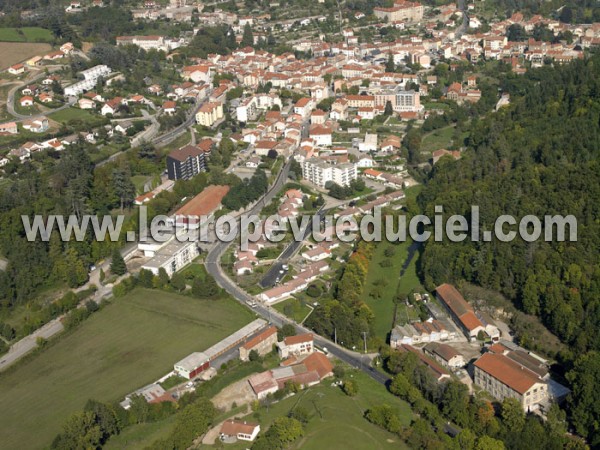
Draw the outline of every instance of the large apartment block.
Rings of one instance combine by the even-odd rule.
[[[173,151],[167,157],[167,166],[168,178],[171,180],[177,180],[182,179],[187,180],[206,170],[207,156],[209,156],[212,143],[210,140],[200,142],[197,146],[188,145]]]
[[[328,182],[336,183],[341,186],[349,186],[352,181],[357,179],[357,168],[356,164],[348,163],[333,165],[321,160],[317,158],[306,159],[303,165],[303,178],[320,187],[325,187]]]

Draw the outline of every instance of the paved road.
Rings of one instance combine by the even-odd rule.
[[[45,78],[47,74],[43,72],[36,75],[32,72],[24,81],[10,90],[7,96],[7,112],[14,117],[20,120],[25,120],[48,115],[53,113],[73,106],[77,100],[75,97],[70,97],[67,103],[61,107],[47,111],[48,112],[31,115],[24,115],[16,112],[14,107],[15,95],[18,90],[41,79]],[[63,69],[62,65],[57,66],[48,66],[49,73],[53,73]]]
[[[293,239],[289,245],[283,251],[259,283],[262,288],[274,287],[278,280],[284,277],[287,270],[283,266],[288,264],[290,260],[302,246],[304,239],[306,239],[312,230],[312,217],[303,233],[301,241]],[[328,210],[324,210],[323,207],[314,215],[319,217],[320,222],[324,222],[324,217]]]
[[[267,305],[254,303],[254,298],[239,287],[222,269],[220,263],[221,256],[231,243],[225,242],[217,242],[207,255],[205,262],[206,269],[214,278],[219,285],[241,303],[247,306],[251,303],[256,305],[252,308],[254,312],[279,327],[285,324],[292,324],[297,331],[303,333],[310,332],[314,334],[315,345],[328,348],[329,353],[350,365],[363,371],[376,381],[386,386],[390,381],[389,377],[375,370],[371,365],[371,356],[357,353],[346,349],[317,334],[301,325],[297,324]],[[268,203],[285,184],[290,165],[289,161],[282,170],[275,183],[266,194],[263,201],[257,203],[246,215],[258,214],[263,204]]]
[[[160,146],[166,145],[174,140],[186,131],[188,127],[192,126],[195,122],[195,117],[197,112],[205,103],[209,101],[209,98],[212,93],[212,88],[207,94],[206,98],[200,102],[196,102],[195,106],[190,111],[186,120],[182,124],[175,128],[159,136],[152,140],[155,145]]]

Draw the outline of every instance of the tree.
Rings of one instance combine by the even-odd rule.
[[[388,59],[386,63],[385,70],[387,72],[395,72],[395,65],[393,55],[390,53],[388,57]]]
[[[508,28],[506,34],[508,41],[514,42],[523,41],[527,39],[527,35],[525,29],[521,25],[517,24],[511,24]]]
[[[486,435],[484,435],[478,439],[474,450],[504,450],[505,448],[504,443],[500,440],[498,440]]]
[[[345,394],[351,397],[353,397],[357,395],[358,391],[358,387],[357,383],[353,380],[347,380],[349,379],[345,380],[342,386],[342,389]]]
[[[260,359],[260,356],[258,352],[254,349],[250,351],[248,355],[249,361],[253,361],[252,362],[261,360]]]
[[[103,434],[101,427],[96,422],[94,413],[90,411],[74,414],[67,421],[63,427],[62,433],[56,438],[52,444],[53,448],[64,450],[74,450],[96,448],[100,446]]]
[[[212,422],[216,415],[216,409],[210,400],[206,398],[200,398],[199,400],[187,406],[177,415],[176,424],[171,434],[171,438],[174,448],[188,448],[197,437],[206,431]]]
[[[248,46],[252,47],[254,44],[254,39],[252,29],[249,23],[246,23],[244,27],[242,39],[241,44],[242,47],[246,47]]]
[[[525,415],[521,403],[517,399],[511,398],[506,398],[502,401],[501,408],[501,413],[500,415],[506,429],[512,432],[519,432],[522,430],[525,423]]]
[[[149,270],[142,268],[139,273],[138,276],[138,284],[143,287],[146,288],[152,288],[153,286],[153,280],[154,276],[152,272]]]
[[[598,424],[600,421],[600,389],[598,389],[598,380],[600,380],[600,354],[594,351],[591,351],[579,357],[575,362],[573,369],[567,373],[567,380],[571,383],[572,393],[569,401],[570,405],[570,409],[571,421],[578,434],[591,438],[600,434],[600,428]]]
[[[110,436],[120,433],[121,425],[114,409],[109,405],[93,400],[88,400],[84,408],[84,412],[92,412],[94,415],[95,421],[102,431],[102,442],[105,442]]]
[[[387,101],[385,106],[384,115],[384,116],[388,117],[393,115],[393,109],[392,105],[390,101]]]
[[[169,281],[169,277],[165,269],[161,267],[159,270],[158,275],[153,278],[153,286],[158,289],[163,289],[168,285]]]
[[[171,287],[178,292],[180,292],[184,291],[186,287],[186,283],[185,279],[181,273],[177,272],[172,275],[170,282]]]
[[[114,191],[118,198],[120,203],[120,208],[122,212],[124,207],[124,206],[132,203],[135,196],[135,186],[131,180],[129,174],[125,170],[119,169],[113,170],[113,187]]]
[[[343,379],[345,375],[345,371],[344,367],[338,364],[333,369],[333,373],[336,379]]]
[[[296,335],[296,330],[294,326],[288,323],[286,323],[279,329],[278,330],[278,340],[281,341],[286,337]]]
[[[310,416],[309,411],[304,408],[301,406],[297,406],[288,413],[288,417],[293,418],[297,420],[303,424],[307,424],[309,422]]]
[[[112,254],[112,258],[110,266],[111,273],[118,276],[124,275],[127,271],[127,267],[125,262],[118,248],[115,248]]]

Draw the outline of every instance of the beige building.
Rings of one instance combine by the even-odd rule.
[[[375,7],[374,12],[375,16],[383,20],[387,19],[388,23],[397,22],[418,22],[423,19],[424,9],[423,4],[416,2],[402,1],[400,0],[395,2],[393,7],[388,8],[382,7]]]
[[[217,121],[223,118],[223,108],[222,103],[210,102],[205,104],[201,107],[196,115],[196,122],[201,125],[209,127],[213,126]]]
[[[463,355],[449,345],[440,343],[430,343],[423,348],[424,353],[426,354],[441,364],[441,365],[452,369],[457,368],[464,367],[466,363]]]
[[[242,361],[246,361],[249,360],[249,355],[252,350],[255,350],[259,356],[263,356],[272,351],[273,345],[277,345],[277,329],[275,326],[271,326],[259,334],[248,341],[239,348],[239,356]]]
[[[525,366],[503,354],[485,353],[474,364],[474,382],[500,401],[506,398],[516,398],[521,404],[525,411],[531,411],[537,409],[543,403],[548,401],[549,396],[547,383],[537,374]]]

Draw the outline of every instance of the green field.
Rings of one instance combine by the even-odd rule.
[[[69,415],[81,409],[89,397],[105,402],[120,400],[128,393],[157,379],[172,369],[173,364],[191,352],[204,350],[252,320],[252,313],[231,299],[203,301],[160,291],[138,289],[122,299],[116,300],[88,319],[72,332],[49,344],[49,348],[0,375],[0,448],[41,448],[49,444]]]
[[[7,42],[53,42],[53,37],[52,33],[50,30],[38,27],[24,27],[22,28],[0,28],[0,41]]]
[[[447,127],[438,129],[427,134],[424,137],[421,144],[421,151],[424,152],[433,152],[433,151],[445,148],[446,149],[452,145],[452,138],[454,131],[454,126],[449,126]]]
[[[261,430],[266,430],[276,417],[285,416],[295,407],[299,406],[308,411],[311,418],[305,429],[305,435],[290,448],[306,450],[340,449],[349,450],[405,449],[409,448],[398,437],[368,422],[363,416],[367,409],[384,403],[396,408],[404,425],[408,425],[412,417],[410,406],[405,402],[387,392],[386,388],[368,377],[363,372],[351,371],[352,378],[357,381],[359,392],[355,397],[347,397],[338,386],[333,386],[326,380],[320,385],[305,390],[270,407],[268,411],[264,409],[260,409],[258,421],[261,425]],[[247,444],[237,443],[226,447],[236,450],[246,449]],[[253,414],[246,417],[250,421],[257,421]]]
[[[369,266],[364,299],[375,315],[373,330],[376,336],[385,340],[392,326],[394,314],[394,300],[399,293],[408,294],[411,290],[419,287],[420,283],[416,271],[416,262],[419,254],[415,255],[406,269],[404,275],[400,277],[401,270],[407,258],[410,242],[395,244],[384,241],[377,245],[372,259]],[[384,256],[387,248],[395,249],[394,255],[390,257]],[[388,259],[393,264],[389,267],[382,267],[381,262]]]
[[[82,110],[78,108],[67,108],[51,114],[50,117],[55,121],[61,123],[67,123],[71,121],[81,121],[87,123],[103,122],[104,118],[94,114],[87,110]]]
[[[282,313],[296,322],[301,323],[309,313],[311,313],[312,309],[298,299],[292,298],[279,303],[273,306],[276,310]]]

